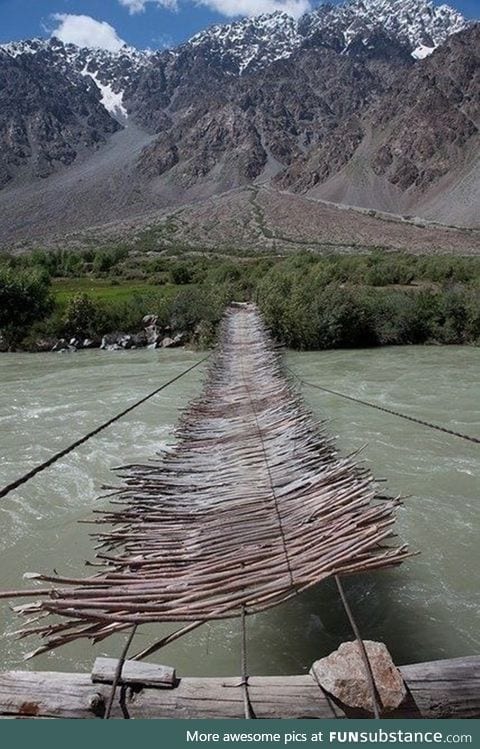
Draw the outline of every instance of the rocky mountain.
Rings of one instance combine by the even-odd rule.
[[[54,39],[13,43],[0,47],[0,189],[0,208],[10,211],[10,226],[25,225],[27,215],[34,214],[36,223],[54,220],[60,204],[65,222],[70,214],[58,196],[68,190],[76,204],[75,219],[86,224],[193,200],[254,183],[334,201],[404,213],[413,211],[470,224],[477,220],[465,197],[477,181],[479,109],[479,24],[469,24],[456,10],[424,0],[349,0],[341,5],[323,4],[297,21],[281,12],[209,28],[175,49],[143,53],[126,46],[118,53],[74,47]],[[42,177],[42,200],[31,181]],[[462,206],[441,203],[448,192]],[[107,200],[111,213],[95,213]]]
[[[327,181],[333,175],[338,180],[338,171],[350,164],[350,171],[359,171],[368,169],[371,175],[381,177],[404,194],[410,190],[424,191],[447,174],[461,167],[479,147],[480,105],[480,25],[476,24],[466,31],[450,38],[430,57],[419,64],[407,67],[401,76],[395,77],[384,94],[359,116],[357,110],[354,115],[342,123],[340,132],[336,131],[291,166],[281,177],[282,185],[305,191]]]
[[[233,74],[245,74],[262,68],[273,61],[290,57],[297,49],[304,47],[319,47],[330,48],[342,54],[355,54],[358,45],[368,46],[374,33],[379,31],[407,47],[411,55],[416,59],[425,57],[450,36],[464,29],[467,24],[462,15],[447,5],[437,6],[428,0],[351,0],[341,5],[325,3],[296,21],[286,14],[278,12],[236,22],[229,25],[215,26],[195,36],[187,43],[214,61],[220,60],[223,69]]]
[[[102,105],[99,90],[90,78],[71,75],[71,69],[63,70],[50,63],[50,53],[40,48],[33,54],[10,55],[6,50],[0,50],[0,188],[14,178],[46,177],[60,167],[71,165],[84,150],[97,148],[121,126],[114,121]]]

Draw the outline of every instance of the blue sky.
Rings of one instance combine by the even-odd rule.
[[[317,0],[0,0],[0,42],[43,36],[47,38],[54,29],[62,29],[66,37],[79,34],[79,38],[91,39],[98,34],[100,39],[113,48],[122,41],[139,48],[158,48],[179,43],[212,23],[227,22],[237,15],[254,15],[258,12],[273,10],[286,6],[292,13],[300,14],[308,5],[317,4]],[[470,18],[480,18],[480,0],[454,0],[449,3]],[[103,26],[96,25],[88,19],[103,22]],[[68,16],[83,16],[83,19],[72,19]]]

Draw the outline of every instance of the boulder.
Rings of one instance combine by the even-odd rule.
[[[145,328],[150,327],[155,327],[157,323],[158,317],[155,315],[145,315],[142,320],[142,323]]]
[[[85,350],[86,349],[92,348],[96,346],[96,342],[92,339],[88,338],[85,338],[83,341],[82,346]]]
[[[186,336],[187,335],[183,332],[179,333],[174,336],[174,345],[177,346],[182,346],[184,343]]]
[[[100,349],[104,350],[108,350],[108,347],[114,344],[116,340],[116,336],[108,335],[104,335],[101,340]]]
[[[33,350],[36,352],[51,352],[56,343],[56,340],[51,338],[39,338],[35,340]]]
[[[145,328],[145,333],[148,344],[154,343],[158,343],[161,339],[161,337],[156,326],[152,325]]]
[[[117,343],[121,348],[126,349],[130,349],[134,347],[135,345],[132,336],[128,334],[123,334],[118,337],[116,344]]]
[[[166,336],[161,342],[162,348],[172,348],[182,346],[184,342],[186,335],[185,333],[179,333],[172,337]]]
[[[365,665],[359,644],[354,641],[341,644],[339,648],[328,656],[314,663],[311,672],[323,689],[342,704],[350,708],[361,709],[373,714],[373,702]],[[401,674],[394,664],[386,646],[382,643],[366,640],[364,643],[372,670],[375,682],[384,711],[390,711],[398,708],[408,694]]]
[[[100,347],[103,350],[115,351],[130,347],[131,336],[127,334],[120,332],[117,332],[109,334],[103,336]]]
[[[52,352],[57,352],[67,350],[68,346],[67,341],[62,338],[57,341],[56,342],[51,349]]]
[[[140,332],[132,335],[132,340],[135,347],[143,347],[147,345],[147,337],[144,331]]]

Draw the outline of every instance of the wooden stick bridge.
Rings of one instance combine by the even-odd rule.
[[[254,305],[232,305],[222,323],[220,342],[201,395],[184,413],[176,430],[178,441],[172,451],[145,465],[129,465],[119,470],[125,484],[111,493],[111,509],[96,515],[93,524],[110,526],[95,533],[98,551],[93,574],[79,579],[38,573],[27,575],[44,586],[0,593],[0,597],[34,599],[15,608],[30,619],[18,634],[42,639],[32,656],[80,639],[104,640],[112,634],[156,622],[183,622],[182,627],[133,657],[138,660],[208,620],[246,616],[275,606],[333,576],[342,594],[340,575],[389,568],[411,556],[406,546],[392,543],[396,500],[377,495],[375,483],[367,469],[340,455],[284,374],[280,360]],[[257,699],[261,717],[332,717],[332,707],[313,677],[247,677],[244,653],[243,693],[226,680],[180,680],[171,692],[149,692],[150,707],[136,699],[136,717],[209,717],[218,702],[218,717],[238,717],[239,706]],[[92,717],[102,711],[85,705],[92,695],[91,680],[85,675],[32,675],[17,673],[0,676],[0,711],[22,714],[22,703],[44,705],[38,712],[61,717]],[[422,704],[423,685],[431,669],[438,675],[444,667],[427,664],[429,668],[408,667],[405,678],[420,698],[417,717],[434,717],[435,709]],[[478,659],[446,668],[460,668],[467,685],[478,679]],[[345,602],[345,606],[363,654],[373,693],[375,686],[366,652]],[[121,682],[125,652],[112,679],[112,695]],[[74,703],[65,705],[57,690],[64,683]],[[192,690],[198,690],[198,710],[190,704]],[[467,712],[462,692],[461,707],[453,710],[457,717]]]
[[[97,562],[104,570],[88,578],[74,579],[39,574],[29,576],[49,584],[49,588],[13,591],[2,596],[35,597],[37,601],[16,607],[21,614],[41,618],[41,623],[22,630],[20,635],[40,635],[45,641],[33,654],[47,651],[79,638],[102,639],[134,625],[156,622],[200,622],[258,612],[283,602],[327,578],[344,574],[384,568],[401,563],[409,554],[406,545],[391,546],[395,501],[377,501],[373,477],[349,458],[341,458],[283,374],[279,360],[254,305],[239,305],[230,307],[223,322],[219,347],[201,396],[186,410],[177,429],[178,442],[173,451],[152,464],[126,466],[122,471],[125,484],[112,499],[113,509],[93,522],[112,525],[112,529],[95,534],[100,545]],[[47,614],[59,615],[63,621],[47,624],[42,621]]]

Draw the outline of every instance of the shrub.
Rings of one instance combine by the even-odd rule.
[[[465,304],[466,317],[465,326],[465,332],[467,341],[474,343],[480,343],[480,290],[475,290],[468,293],[466,297]]]
[[[37,270],[18,271],[8,267],[0,267],[0,330],[8,346],[12,346],[24,336],[29,326],[36,320],[42,319],[51,311],[53,304],[51,296],[48,275]]]
[[[192,343],[197,347],[201,349],[208,349],[214,345],[216,338],[216,326],[211,322],[203,320],[197,325],[192,338]]]
[[[187,263],[178,263],[171,267],[170,272],[170,280],[172,284],[179,285],[187,285],[191,283],[193,279],[193,275],[192,270]]]
[[[68,301],[64,316],[64,324],[67,334],[81,337],[96,335],[99,331],[101,316],[101,308],[87,293],[78,293]]]
[[[362,294],[362,301],[370,321],[373,338],[378,345],[395,345],[422,342],[426,336],[419,325],[419,319],[417,315],[416,300],[413,294],[395,292],[383,293],[376,292]]]

